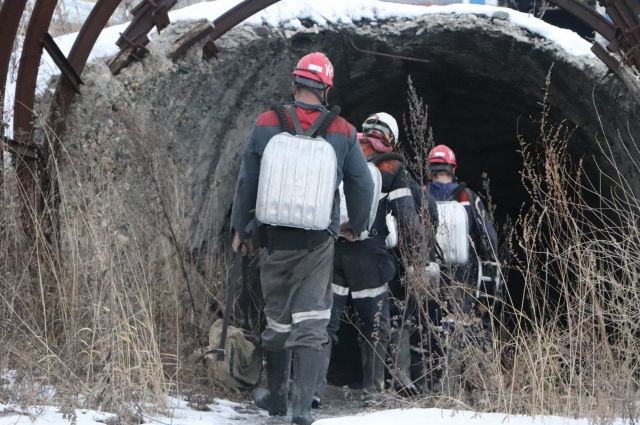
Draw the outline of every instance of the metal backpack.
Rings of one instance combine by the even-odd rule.
[[[459,265],[466,264],[469,260],[469,219],[463,202],[461,202],[457,199],[460,191],[455,191],[447,201],[436,201],[438,216],[438,225],[436,235],[436,239],[444,265]]]
[[[382,199],[382,177],[379,169],[373,164],[367,161],[367,167],[370,173],[373,182],[374,190],[367,229],[361,233],[360,240],[364,240],[368,237],[375,220],[377,214],[379,201]],[[344,186],[342,181],[339,186],[340,198],[340,224],[342,225],[349,222],[349,215],[346,202],[346,198],[344,192]]]
[[[278,115],[282,132],[274,136],[269,140],[262,156],[256,203],[256,219],[265,224],[314,230],[326,230],[330,224],[337,179],[337,161],[334,149],[320,134],[324,134],[330,123],[339,113],[339,108],[335,107],[330,111],[322,110],[320,115],[308,131],[303,131],[293,105],[279,106],[273,108]],[[289,128],[285,109],[293,122],[294,130]]]

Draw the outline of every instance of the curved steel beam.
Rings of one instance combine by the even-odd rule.
[[[119,5],[122,0],[99,0],[90,13],[83,25],[71,49],[67,59],[78,75],[81,75],[88,60],[90,54],[100,34]],[[49,123],[55,132],[54,145],[52,151],[57,152],[57,144],[61,137],[65,131],[65,122],[69,107],[72,101],[74,92],[72,83],[62,74],[54,96],[54,102],[49,119]]]
[[[207,27],[193,34],[182,41],[180,46],[171,52],[169,56],[174,62],[195,44],[209,35],[210,41],[214,41],[234,27],[251,16],[267,7],[280,1],[281,0],[245,0],[220,16],[213,22],[213,26]]]
[[[32,116],[34,104],[37,79],[42,53],[42,38],[47,32],[58,0],[37,0],[32,13],[24,40],[16,84],[16,96],[14,104],[14,132],[16,139],[20,140],[30,136],[32,128]]]
[[[90,54],[100,34],[119,5],[122,0],[99,0],[90,13],[79,32],[67,58],[68,62],[78,75],[81,75],[88,60]],[[54,132],[54,137],[46,138],[52,142],[44,147],[44,159],[49,163],[57,158],[60,150],[60,143],[66,131],[66,120],[75,92],[73,83],[63,73],[56,88],[53,102],[47,122]],[[44,174],[41,182],[42,190],[51,210],[56,211],[58,204],[56,181],[57,166],[53,165],[48,167],[49,172]]]
[[[9,67],[11,59],[11,55],[21,18],[25,8],[27,0],[4,1],[0,10],[0,40],[4,40],[0,45],[0,203],[4,200],[4,136],[4,100],[6,97],[6,85]]]
[[[47,32],[58,0],[37,0],[30,18],[22,49],[16,84],[16,92],[14,106],[14,137],[19,144],[32,145],[34,108],[37,79],[42,53],[42,38]],[[17,159],[17,176],[21,183],[24,203],[22,216],[27,233],[34,237],[32,225],[35,212],[40,210],[42,206],[38,193],[37,186],[39,168],[36,161],[27,157]]]
[[[598,33],[611,43],[614,42],[615,36],[615,29],[613,25],[594,9],[583,2],[579,0],[549,0],[553,3],[578,19]]]
[[[0,97],[5,98],[6,83],[13,46],[24,10],[27,0],[13,0],[4,2],[0,11],[0,40],[4,40],[0,44]],[[4,103],[0,101],[0,119],[3,117]]]

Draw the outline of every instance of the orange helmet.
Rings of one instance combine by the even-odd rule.
[[[306,55],[299,60],[293,71],[295,82],[313,88],[322,90],[328,87],[333,87],[333,81],[334,69],[330,60],[323,53],[315,52]]]
[[[436,145],[428,154],[427,164],[429,171],[433,174],[440,171],[446,171],[453,175],[457,166],[456,158],[454,153],[447,145]]]

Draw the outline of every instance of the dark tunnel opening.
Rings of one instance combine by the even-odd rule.
[[[494,209],[496,225],[500,230],[511,225],[532,205],[520,174],[523,166],[520,143],[535,143],[539,134],[546,77],[550,75],[550,122],[564,122],[575,130],[569,143],[569,152],[573,162],[586,158],[586,173],[598,173],[589,155],[597,155],[594,147],[595,129],[589,112],[579,107],[575,99],[590,88],[594,94],[600,89],[596,83],[586,83],[581,89],[577,71],[569,64],[559,62],[527,48],[507,39],[475,39],[478,35],[471,31],[440,32],[435,47],[427,41],[419,45],[385,43],[356,38],[347,54],[343,45],[327,52],[342,59],[336,67],[348,67],[349,81],[338,84],[330,97],[332,102],[340,105],[346,118],[358,127],[371,112],[385,111],[397,118],[401,128],[400,144],[408,135],[408,78],[412,81],[418,95],[428,107],[428,125],[433,131],[433,144],[446,144],[456,152],[458,163],[457,178],[482,195],[489,195]],[[344,320],[339,336],[341,342],[334,348],[331,368],[328,379],[332,384],[357,386],[361,378],[358,335],[353,316]],[[524,299],[524,277],[513,268],[509,268],[505,295],[513,305],[528,308]]]

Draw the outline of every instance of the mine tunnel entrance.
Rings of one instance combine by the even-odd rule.
[[[510,84],[477,75],[467,69],[454,68],[440,62],[400,61],[394,66],[388,57],[374,57],[368,73],[351,81],[345,90],[337,87],[331,98],[342,107],[344,116],[358,127],[371,112],[384,111],[396,117],[401,127],[400,143],[407,138],[409,130],[402,123],[409,123],[408,82],[410,77],[417,94],[428,107],[428,125],[433,131],[434,144],[446,144],[456,152],[458,163],[457,178],[484,196],[485,184],[489,183],[488,189],[495,212],[496,227],[501,228],[508,222],[513,223],[530,202],[520,177],[522,165],[518,135],[528,141],[535,141],[538,130],[535,122],[541,113],[538,99]],[[334,349],[329,382],[338,385],[358,385],[361,377],[357,330],[353,326],[353,317],[345,320],[339,334],[340,342]],[[521,298],[522,277],[512,270],[509,276],[509,287],[515,304]],[[560,119],[562,111],[555,110],[556,117]]]
[[[66,147],[70,157],[88,161],[86,167],[74,167],[88,185],[102,181],[91,161],[101,162],[105,156],[113,158],[110,178],[120,185],[128,214],[149,215],[158,195],[150,192],[148,163],[163,179],[184,190],[169,193],[180,201],[179,220],[195,258],[228,244],[228,220],[223,219],[230,207],[245,140],[257,115],[274,102],[290,99],[290,73],[298,58],[311,51],[323,51],[332,59],[336,70],[335,87],[329,97],[331,103],[341,105],[342,115],[358,127],[371,112],[384,111],[396,116],[401,128],[401,141],[406,137],[402,118],[408,115],[407,82],[409,77],[429,109],[429,126],[433,128],[435,144],[448,144],[458,155],[458,177],[476,191],[481,191],[483,172],[488,176],[498,227],[518,216],[529,200],[518,175],[521,168],[518,134],[528,143],[535,143],[545,80],[551,68],[551,119],[577,126],[568,149],[576,157],[587,157],[587,172],[598,162],[594,141],[597,134],[604,134],[615,140],[618,128],[630,128],[629,134],[638,134],[639,123],[632,100],[623,95],[624,89],[595,59],[574,57],[547,40],[499,19],[467,15],[433,15],[422,19],[370,22],[320,29],[312,22],[304,23],[310,28],[283,35],[280,28],[258,27],[237,28],[218,41],[218,57],[207,62],[196,48],[174,66],[160,53],[112,78],[99,67],[86,71],[93,76],[71,114]],[[335,370],[360,370],[354,331],[346,328],[343,362]],[[510,276],[510,291],[517,292],[517,280]],[[155,48],[166,49],[169,43],[161,38]],[[356,383],[357,371],[343,383]],[[130,118],[132,109],[137,111],[135,123]]]
[[[402,125],[409,122],[408,83],[409,77],[418,95],[428,107],[428,125],[433,131],[433,143],[449,145],[456,153],[458,162],[457,177],[471,188],[481,193],[488,189],[495,212],[496,228],[513,223],[531,203],[521,179],[522,161],[519,143],[535,143],[538,136],[546,76],[550,75],[551,122],[566,120],[568,126],[577,128],[569,144],[572,157],[577,160],[594,152],[595,129],[584,126],[592,120],[578,107],[580,92],[588,87],[564,79],[570,75],[582,79],[569,63],[558,63],[540,52],[507,39],[478,38],[476,31],[461,31],[456,32],[442,31],[434,40],[422,40],[421,44],[385,42],[358,37],[349,39],[350,48],[345,49],[345,40],[327,49],[328,56],[338,58],[335,69],[348,71],[348,77],[338,77],[335,90],[330,94],[331,103],[340,104],[345,118],[358,127],[371,112],[384,111],[396,117],[401,127],[400,141],[406,140],[409,129]],[[328,382],[338,385],[358,385],[361,377],[357,332],[351,318],[344,320],[339,335],[340,343],[334,347]],[[511,268],[508,277],[509,299],[516,305],[520,305],[523,295],[523,277]],[[304,35],[293,43],[306,44]],[[597,93],[597,87],[591,83],[591,88]]]

